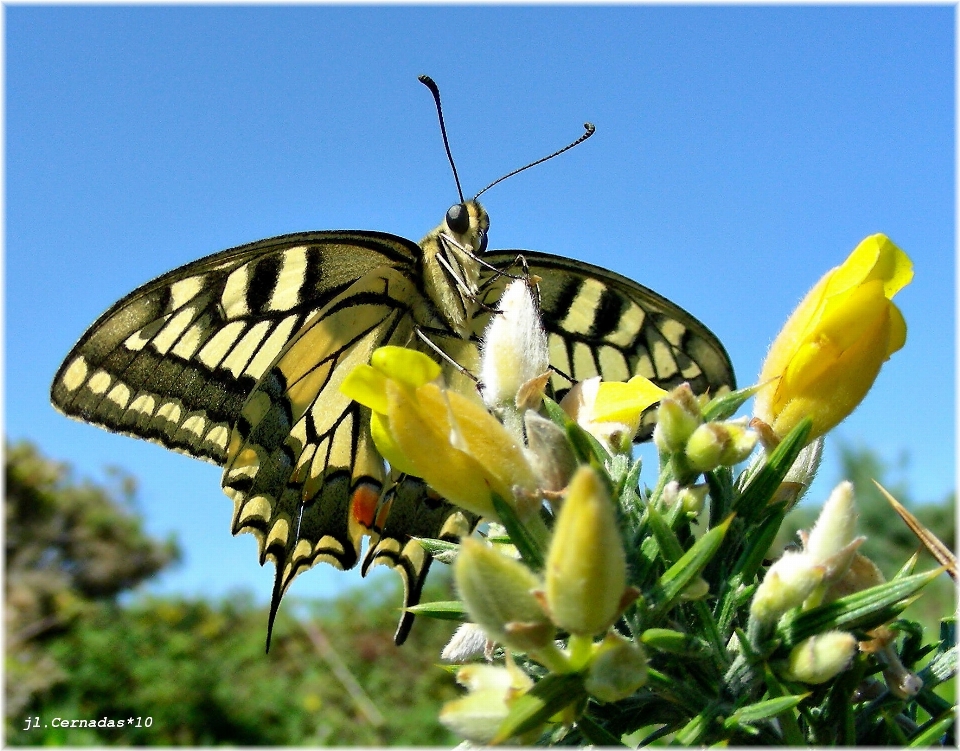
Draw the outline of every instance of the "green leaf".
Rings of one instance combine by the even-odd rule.
[[[714,719],[719,713],[719,708],[716,702],[708,705],[685,725],[683,728],[678,731],[674,739],[674,744],[687,746],[696,744],[699,745],[703,736],[708,730],[712,724]]]
[[[577,720],[577,726],[586,740],[592,745],[602,747],[610,748],[623,747],[624,745],[619,737],[611,733],[585,714]]]
[[[582,463],[587,463],[598,469],[602,469],[606,460],[610,456],[610,452],[593,436],[586,431],[575,421],[554,401],[544,396],[544,406],[548,417],[565,430],[578,461]]]
[[[729,730],[735,729],[738,725],[758,722],[780,714],[793,708],[809,696],[811,692],[798,695],[790,695],[764,700],[738,709],[724,721],[724,727]]]
[[[908,747],[926,747],[938,745],[942,742],[942,737],[955,721],[955,707],[950,707],[939,716],[931,720],[919,729],[918,733],[910,739]]]
[[[710,652],[706,642],[696,635],[683,633],[675,630],[662,628],[650,628],[643,632],[640,637],[641,642],[652,649],[671,654],[675,654],[693,658],[706,655]]]
[[[502,524],[509,534],[512,543],[517,549],[523,561],[529,565],[532,570],[539,571],[543,569],[545,558],[545,553],[536,537],[529,531],[516,514],[513,506],[502,499],[496,493],[492,493],[492,503]]]
[[[496,745],[540,726],[564,708],[573,704],[585,701],[587,696],[582,674],[549,674],[528,691],[515,699],[506,718],[502,721],[491,744]]]
[[[654,614],[654,618],[668,609],[712,558],[722,542],[729,527],[734,518],[732,513],[723,523],[709,530],[661,576],[649,597]]]
[[[434,602],[422,603],[405,608],[406,611],[414,614],[441,620],[449,620],[465,622],[469,620],[464,604],[459,601],[436,601]]]
[[[782,639],[784,647],[791,648],[810,636],[834,629],[848,631],[869,629],[891,620],[910,603],[904,601],[943,572],[941,568],[885,583],[803,612],[795,611],[786,615],[778,625],[777,632]]]
[[[743,404],[753,396],[759,389],[759,384],[750,387],[730,392],[712,399],[704,408],[702,412],[704,422],[725,420],[735,414]]]
[[[763,467],[751,476],[739,497],[734,503],[734,509],[745,522],[749,523],[767,507],[793,463],[807,442],[807,437],[812,426],[811,418],[804,418],[769,455]]]
[[[683,554],[683,549],[676,535],[655,505],[651,503],[647,507],[647,523],[659,547],[661,556],[667,565],[674,564]]]

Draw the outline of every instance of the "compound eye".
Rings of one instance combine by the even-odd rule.
[[[457,234],[464,234],[469,228],[469,215],[465,204],[457,204],[450,207],[446,214],[446,223],[450,230]]]
[[[480,238],[479,246],[476,252],[481,253],[485,252],[487,247],[487,233],[481,230],[479,233],[479,240]]]

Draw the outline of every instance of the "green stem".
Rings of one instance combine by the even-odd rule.
[[[563,674],[576,672],[567,655],[557,647],[555,643],[551,642],[543,647],[530,652],[530,657],[534,659],[553,673],[559,674]]]
[[[580,670],[586,666],[593,654],[594,644],[592,637],[578,634],[571,634],[568,640],[569,657],[569,661],[573,670]]]

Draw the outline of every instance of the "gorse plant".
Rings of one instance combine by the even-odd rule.
[[[437,493],[488,521],[484,536],[455,543],[423,539],[425,550],[453,565],[460,601],[417,605],[417,614],[464,620],[443,656],[465,664],[456,674],[468,693],[442,708],[441,722],[476,743],[543,742],[643,745],[665,739],[680,744],[884,744],[927,745],[953,738],[954,707],[931,690],[955,673],[957,649],[946,625],[937,646],[923,646],[919,626],[897,617],[943,569],[914,573],[915,557],[889,582],[859,549],[852,485],[838,484],[813,527],[801,533],[800,544],[774,561],[766,559],[786,513],[799,499],[816,472],[824,436],[864,399],[882,364],[905,343],[906,325],[891,299],[912,277],[911,260],[884,235],[865,239],[843,264],[825,275],[794,312],[768,354],[757,386],[714,398],[697,397],[685,384],[667,393],[639,376],[625,383],[579,382],[558,405],[544,395],[550,361],[531,283],[513,281],[484,336],[480,398],[444,388],[437,363],[412,350],[387,346],[348,376],[341,390],[373,411],[372,432],[378,448],[393,467],[424,479]],[[656,405],[659,474],[651,489],[643,489],[631,446],[645,413]],[[736,411],[755,395],[754,419],[734,418]]]

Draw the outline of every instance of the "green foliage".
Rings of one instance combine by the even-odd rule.
[[[7,584],[6,740],[9,745],[450,745],[455,739],[437,722],[436,708],[457,693],[451,675],[434,664],[452,625],[428,620],[418,624],[402,650],[392,644],[400,587],[371,586],[332,601],[303,604],[296,618],[292,601],[277,620],[271,653],[263,653],[267,611],[240,595],[218,603],[170,598],[141,597],[123,606],[117,597],[176,558],[176,545],[149,540],[133,510],[134,482],[122,476],[117,490],[73,481],[67,468],[43,458],[35,448],[21,443],[8,449],[6,457]],[[62,720],[113,721],[114,727],[53,727]],[[435,599],[451,596],[443,577],[427,591]],[[40,726],[26,729],[27,719],[37,717]]]
[[[129,607],[105,604],[76,628],[49,643],[48,648],[68,677],[26,710],[25,716],[37,716],[48,727],[30,730],[17,729],[6,738],[10,744],[125,745],[418,745],[448,743],[453,739],[436,722],[436,705],[455,694],[450,676],[432,664],[449,628],[417,628],[412,649],[395,647],[391,639],[396,616],[392,608],[377,606],[354,597],[327,605],[324,617],[310,624],[328,637],[332,650],[376,709],[368,715],[330,669],[330,659],[321,656],[300,621],[290,616],[278,620],[270,655],[263,654],[266,610],[239,596],[214,605],[203,601],[146,598]],[[52,728],[55,717],[70,719],[139,719],[139,724],[117,728]],[[142,726],[148,716],[152,726]]]
[[[51,654],[41,648],[43,641],[70,628],[99,602],[111,600],[169,565],[180,555],[174,541],[158,542],[147,537],[133,505],[135,482],[127,476],[117,473],[118,487],[107,489],[88,482],[76,483],[66,466],[47,460],[29,443],[7,446],[5,457],[5,528],[6,710],[9,718],[23,713],[33,696],[65,677],[62,668]]]
[[[773,563],[767,557],[797,485],[811,477],[784,482],[805,442],[803,421],[771,451],[757,455],[749,469],[736,476],[732,466],[721,466],[699,478],[664,441],[660,441],[660,477],[653,490],[637,493],[637,464],[585,441],[575,444],[582,460],[600,473],[599,487],[612,488],[629,570],[620,619],[606,636],[572,633],[559,648],[518,650],[509,637],[500,640],[533,685],[509,679],[509,660],[499,684],[471,682],[467,668],[463,673],[468,696],[444,708],[445,720],[475,741],[540,738],[542,743],[645,745],[664,740],[683,745],[904,745],[954,739],[950,700],[937,691],[956,674],[956,642],[903,617],[909,605],[932,599],[940,617],[951,615],[955,600],[919,596],[932,581],[947,579],[929,559],[922,568],[904,565],[919,545],[888,504],[874,489],[872,478],[882,479],[882,469],[869,453],[845,453],[847,473],[856,483],[838,485],[814,527],[815,515],[807,516],[803,549]],[[557,624],[551,578],[561,539],[582,559],[594,558],[587,543],[576,545],[559,533],[571,502],[574,475],[548,544],[543,609]],[[891,565],[887,582],[861,549],[861,532],[875,538],[873,550]],[[606,649],[625,655],[646,659],[645,671],[602,659]],[[497,508],[512,539],[520,520],[510,518],[510,504]],[[508,635],[530,624],[505,622],[499,630]],[[461,588],[468,613],[478,608]],[[578,430],[561,416],[556,420],[574,434]],[[534,571],[523,546],[520,558]]]

